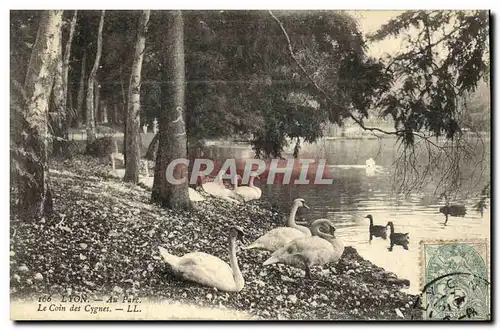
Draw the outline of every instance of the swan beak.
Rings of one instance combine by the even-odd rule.
[[[310,209],[310,208],[307,204],[303,203],[303,207],[307,208],[305,209]]]

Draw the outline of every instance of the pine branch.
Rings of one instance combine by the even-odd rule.
[[[420,47],[418,51],[414,51],[402,54],[398,56],[395,56],[392,60],[386,67],[386,71],[387,73],[390,68],[390,67],[396,63],[413,57],[427,52],[434,47],[440,44],[445,41],[464,26],[466,22],[462,22],[461,24],[448,33],[443,35],[441,38],[436,41],[432,43],[429,42],[426,47],[421,48]]]

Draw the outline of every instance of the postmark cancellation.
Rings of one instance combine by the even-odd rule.
[[[491,299],[490,280],[489,245],[486,240],[464,241],[454,241],[420,241],[421,259],[421,281],[422,293],[421,306],[424,320],[490,320],[491,316],[490,303]]]

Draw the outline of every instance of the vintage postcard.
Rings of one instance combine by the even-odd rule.
[[[12,320],[296,320],[491,321],[490,225],[491,155],[490,12],[483,10],[345,11],[333,10],[146,10],[11,10],[10,17],[10,316]]]

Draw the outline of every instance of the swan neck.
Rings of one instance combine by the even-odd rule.
[[[240,290],[243,288],[244,284],[244,280],[238,264],[236,253],[236,239],[237,238],[233,237],[229,239],[229,250],[230,264],[233,274],[233,276],[237,289]]]
[[[370,221],[370,227],[373,227],[373,218],[370,217],[369,219]]]
[[[290,227],[297,227],[297,224],[295,223],[295,219],[298,208],[299,207],[298,204],[294,204],[290,213],[290,215],[287,224]]]
[[[255,187],[254,185],[254,181],[255,177],[253,176],[251,176],[250,179],[249,183],[249,187],[253,187],[251,188]]]
[[[317,233],[312,235],[316,235],[321,238],[324,239],[329,242],[333,246],[335,250],[342,250],[344,247],[344,245],[342,241],[336,238],[337,237],[333,234],[328,234],[320,231],[318,226],[318,228],[315,228],[316,232]]]
[[[335,236],[330,234],[325,233],[320,230],[322,224],[324,224],[325,223],[321,220],[317,220],[319,221],[314,222],[311,227],[310,229],[312,237],[313,236],[317,236],[330,241],[330,240],[335,239]]]
[[[391,234],[395,233],[394,232],[394,226],[391,222],[391,224],[389,224]]]
[[[330,242],[332,242],[337,238],[333,235],[327,234],[320,231],[319,228],[315,228],[313,235],[320,237]]]

